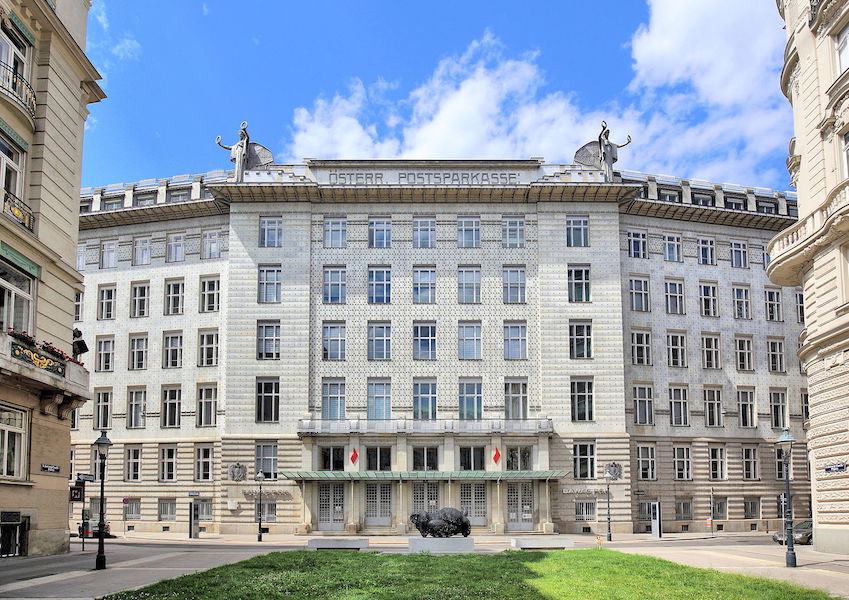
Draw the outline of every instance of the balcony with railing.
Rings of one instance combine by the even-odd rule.
[[[303,419],[299,421],[298,432],[302,435],[390,434],[429,434],[438,435],[451,434],[468,435],[491,434],[515,434],[534,435],[553,432],[552,419],[486,419],[474,420],[452,419],[400,419]]]
[[[11,66],[5,63],[0,62],[0,91],[11,97],[14,101],[22,107],[31,120],[34,120],[36,115],[36,95],[29,83],[21,74]]]
[[[4,190],[3,210],[3,214],[10,218],[29,231],[34,232],[34,215],[30,207],[22,200],[10,192]]]

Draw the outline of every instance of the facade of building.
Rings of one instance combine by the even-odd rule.
[[[0,176],[3,198],[0,219],[0,480],[0,557],[57,553],[68,550],[67,496],[67,466],[70,413],[88,398],[88,371],[64,357],[71,352],[74,294],[82,288],[82,277],[74,268],[83,131],[88,105],[105,97],[96,82],[100,77],[84,54],[88,1],[76,0],[60,2],[3,0],[0,5]]]
[[[230,179],[222,172],[82,190],[78,268],[85,276],[85,296],[78,299],[77,318],[92,347],[94,401],[74,413],[74,471],[94,471],[89,438],[103,428],[115,443],[107,469],[107,511],[113,530],[186,531],[192,503],[206,532],[254,533],[259,513],[272,532],[407,532],[411,512],[454,505],[468,512],[476,531],[602,532],[607,528],[607,465],[618,462],[623,476],[609,482],[613,531],[645,531],[653,501],[661,503],[665,531],[775,529],[784,482],[772,443],[786,425],[801,439],[806,383],[794,354],[804,312],[798,290],[773,286],[765,277],[765,244],[775,232],[795,222],[795,199],[782,193],[627,173],[608,183],[599,169],[531,161],[311,161],[297,165],[267,165]],[[794,455],[793,480],[797,513],[810,511],[804,443]],[[262,504],[255,473],[264,473]]]
[[[778,285],[803,286],[808,308],[806,326],[802,333],[800,355],[810,380],[810,418],[806,432],[811,457],[814,533],[814,545],[821,551],[849,553],[849,396],[845,384],[849,376],[849,225],[849,122],[846,118],[849,96],[849,1],[780,0],[777,7],[785,21],[788,38],[780,85],[792,104],[795,136],[790,143],[790,155],[787,162],[792,184],[798,189],[799,222],[778,234],[768,247],[773,260],[767,275]]]

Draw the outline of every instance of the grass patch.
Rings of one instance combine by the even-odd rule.
[[[106,596],[103,600],[265,600],[283,598],[290,600],[450,600],[483,599],[527,600],[825,600],[833,598],[826,593],[771,580],[690,567],[651,557],[626,554],[608,550],[590,549],[546,552],[509,551],[497,554],[471,554],[444,556],[365,553],[338,551],[300,551],[276,552],[198,573],[160,582],[141,589]]]

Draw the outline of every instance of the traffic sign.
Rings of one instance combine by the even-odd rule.
[[[93,474],[77,473],[77,480],[90,482],[94,482],[95,481],[95,477]]]
[[[187,493],[189,497],[197,497],[200,495],[199,492],[195,491],[191,491]]]
[[[125,505],[129,504],[131,499],[126,497],[122,499],[122,503]]]

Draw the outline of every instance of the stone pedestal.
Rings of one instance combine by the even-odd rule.
[[[474,538],[470,537],[433,538],[431,537],[425,538],[418,536],[410,536],[408,548],[411,553],[427,552],[434,554],[444,554],[467,553],[474,552]]]

